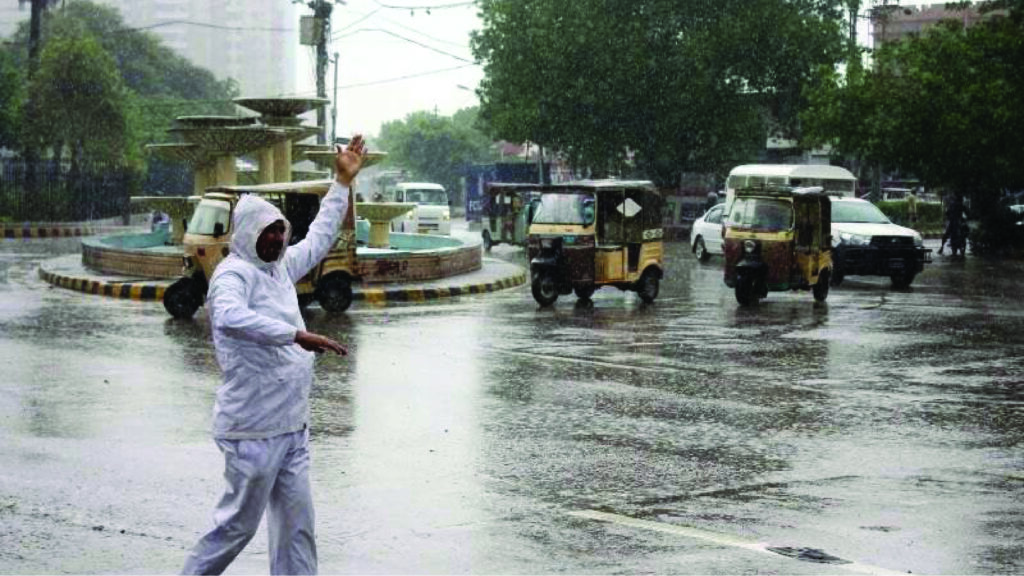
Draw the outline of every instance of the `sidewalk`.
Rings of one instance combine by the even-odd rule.
[[[526,271],[521,267],[505,261],[484,257],[480,270],[452,277],[416,283],[394,283],[353,286],[353,300],[378,304],[388,302],[419,302],[471,294],[480,294],[509,288],[526,283],[527,279]],[[39,268],[39,275],[45,281],[53,285],[89,294],[146,301],[162,301],[164,290],[176,280],[168,280],[102,274],[87,268],[82,264],[80,255],[71,254],[43,261]]]

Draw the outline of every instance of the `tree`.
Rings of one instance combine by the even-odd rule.
[[[619,1],[597,0],[481,0],[482,30],[472,37],[473,54],[484,64],[485,76],[480,88],[481,115],[495,137],[513,141],[529,140],[565,153],[573,163],[606,173],[622,172],[631,155],[641,171],[664,184],[672,183],[683,171],[722,171],[739,160],[748,158],[763,145],[770,124],[789,132],[798,131],[797,116],[804,103],[803,88],[823,64],[832,65],[844,56],[839,3],[825,0],[651,0]]]
[[[928,186],[939,186],[974,196],[975,202],[992,203],[1003,188],[1024,188],[1024,166],[1018,154],[1024,147],[1024,72],[1024,27],[1018,18],[995,18],[965,29],[961,23],[952,20],[930,29],[925,35],[885,45],[875,54],[875,66],[861,75],[850,75],[843,79],[832,73],[811,96],[811,104],[804,116],[804,127],[811,140],[831,142],[839,152],[859,156],[886,168],[912,172]]]
[[[22,79],[9,54],[5,51],[0,51],[0,147],[15,147],[18,139],[20,114],[24,96]]]
[[[29,88],[35,96],[36,115],[27,119],[29,129],[46,142],[61,142],[71,150],[73,171],[82,160],[121,164],[130,163],[139,159],[125,107],[127,95],[113,59],[93,37],[85,35],[80,37],[51,38],[42,52],[39,68]]]
[[[380,147],[388,153],[387,164],[393,166],[400,166],[410,170],[415,178],[442,184],[449,191],[459,190],[462,167],[467,164],[492,161],[494,157],[492,142],[475,127],[478,111],[474,108],[460,110],[452,117],[438,116],[431,112],[421,111],[407,115],[405,119],[392,121],[383,125],[377,141]]]

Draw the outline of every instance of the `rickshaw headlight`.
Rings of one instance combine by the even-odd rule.
[[[839,236],[840,239],[840,243],[856,246],[866,246],[870,244],[871,238],[870,236],[861,235],[845,232],[841,232]]]
[[[753,254],[756,250],[757,246],[756,242],[752,240],[746,240],[743,245],[745,253],[749,254]]]
[[[552,248],[553,242],[554,241],[550,238],[543,238],[545,239],[541,239],[541,248],[544,249],[548,249]]]

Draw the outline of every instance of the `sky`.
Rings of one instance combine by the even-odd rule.
[[[338,52],[337,95],[338,137],[354,134],[379,135],[381,125],[387,121],[404,119],[409,113],[426,109],[448,117],[460,109],[478,105],[478,100],[474,92],[482,77],[482,68],[474,64],[469,45],[470,31],[480,28],[476,5],[460,0],[346,0],[346,4],[336,4],[332,16],[332,40],[328,47],[329,55]],[[297,92],[315,96],[314,54],[311,47],[303,47],[297,66]],[[332,65],[328,69],[326,81],[328,98],[332,97],[334,89],[334,69]],[[302,8],[299,14],[309,14],[310,10]]]

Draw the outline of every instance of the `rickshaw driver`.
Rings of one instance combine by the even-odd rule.
[[[217,359],[224,375],[223,385],[218,388],[214,408],[213,436],[224,457],[227,488],[214,513],[215,526],[199,540],[186,559],[183,574],[218,574],[224,571],[255,534],[265,510],[269,507],[268,524],[270,573],[275,574],[314,574],[317,570],[313,507],[309,479],[309,400],[315,352],[348,353],[342,345],[326,337],[305,331],[294,284],[325,257],[337,236],[340,223],[347,212],[350,184],[360,170],[365,149],[359,134],[335,157],[336,179],[324,199],[305,239],[293,246],[287,246],[291,226],[275,206],[253,194],[241,197],[234,210],[230,255],[219,264],[211,280],[207,302]]]

